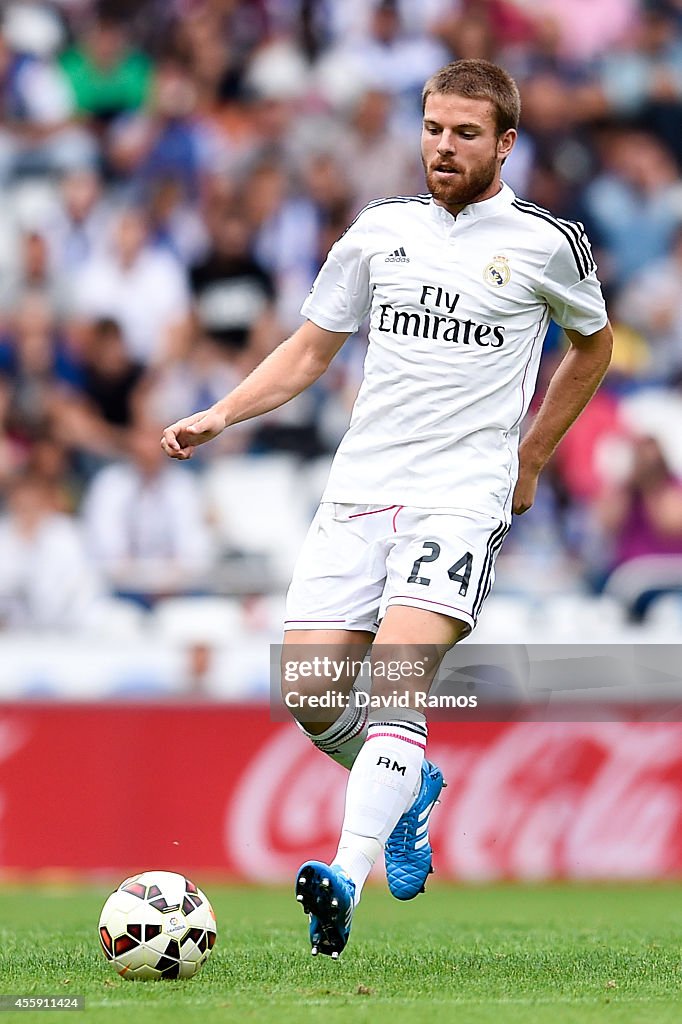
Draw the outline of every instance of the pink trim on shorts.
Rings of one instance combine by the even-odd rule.
[[[396,525],[396,520],[397,516],[401,510],[403,510],[404,506],[398,506],[393,518],[393,532],[395,533],[397,532]]]
[[[419,747],[424,751],[426,748],[426,743],[423,744],[417,741],[406,737],[401,734],[395,734],[388,732],[379,733],[373,732],[367,738],[365,742],[367,742],[375,738],[386,737],[397,738],[405,742]]]
[[[342,624],[342,631],[351,632],[367,632],[377,634],[378,626],[375,622],[355,624],[348,624],[348,619],[334,620],[319,620],[292,619],[283,621],[283,628],[286,631],[300,627],[310,626],[314,629],[328,625],[333,625]]]
[[[349,519],[357,518],[370,515],[377,514],[382,512],[389,511],[397,506],[393,505],[387,507],[366,512],[349,515]]]
[[[447,608],[458,613],[463,617],[463,621],[472,626],[475,624],[473,616],[468,612],[463,609],[441,602],[428,599],[414,595],[401,595],[397,594],[390,597],[387,603],[387,608],[394,601],[398,601],[402,600],[414,602],[421,602],[426,604],[435,605]]]

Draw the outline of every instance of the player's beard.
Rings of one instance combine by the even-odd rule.
[[[465,172],[461,171],[447,180],[437,178],[434,172],[441,162],[446,166],[457,166],[448,165],[447,161],[434,161],[430,168],[425,167],[427,186],[434,199],[446,208],[457,207],[462,207],[474,201],[490,187],[496,175],[498,163],[496,157],[492,156],[489,161]]]

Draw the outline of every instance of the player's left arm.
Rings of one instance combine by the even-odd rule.
[[[607,371],[611,358],[613,337],[611,327],[608,321],[604,327],[592,334],[585,336],[574,330],[565,330],[571,346],[553,375],[539,411],[519,448],[519,474],[514,493],[512,509],[514,514],[522,514],[533,505],[539,476],[560,441],[591,399]]]

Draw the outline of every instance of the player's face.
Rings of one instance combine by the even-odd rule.
[[[437,202],[454,214],[470,203],[488,198],[499,190],[499,174],[502,161],[510,152],[517,134],[512,128],[498,137],[492,103],[486,100],[470,99],[456,95],[434,93],[426,99],[421,142],[422,158],[429,190]]]

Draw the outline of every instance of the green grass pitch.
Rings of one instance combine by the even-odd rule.
[[[218,940],[211,959],[196,978],[186,982],[130,983],[118,978],[100,953],[96,929],[99,912],[108,890],[94,887],[0,888],[0,992],[4,994],[78,994],[87,997],[84,1019],[146,1024],[173,1022],[276,1022],[280,1024],[335,1024],[455,1021],[472,1024],[678,1024],[682,1019],[682,887],[671,885],[633,886],[506,886],[463,888],[432,885],[427,895],[401,905],[379,888],[369,888],[357,913],[350,945],[338,962],[309,956],[305,918],[289,890],[214,886],[196,878],[212,900],[218,919]]]

